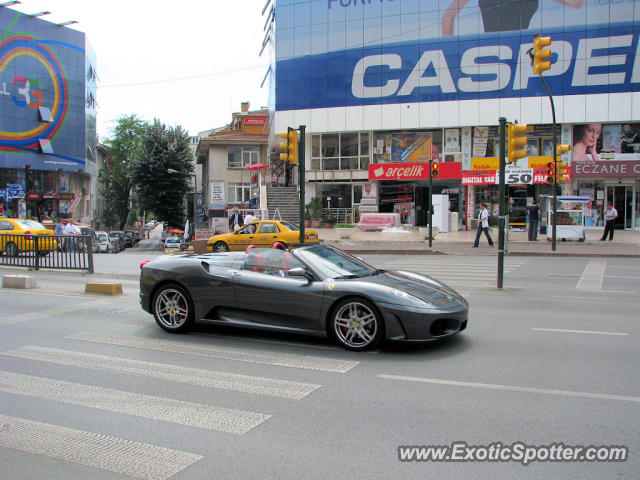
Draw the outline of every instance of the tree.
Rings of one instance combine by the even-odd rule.
[[[148,125],[134,114],[127,116],[123,116],[118,119],[114,131],[114,138],[105,142],[110,148],[110,157],[105,167],[101,169],[99,177],[101,185],[100,191],[105,201],[104,215],[107,225],[118,225],[119,231],[124,229],[129,213],[130,198],[133,185],[133,168],[141,151],[142,135]]]
[[[155,118],[154,123],[146,128],[143,135],[141,152],[137,159],[133,172],[133,180],[137,188],[141,209],[154,213],[158,220],[167,222],[170,226],[180,226],[184,223],[185,217],[184,198],[187,193],[192,191],[191,180],[194,170],[187,132],[179,126],[174,127],[167,127]]]

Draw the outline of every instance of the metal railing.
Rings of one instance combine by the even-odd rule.
[[[355,219],[354,210],[353,208],[322,208],[322,221],[332,221],[337,224],[353,224]]]
[[[42,268],[72,270],[84,270],[94,274],[93,253],[93,240],[92,235],[30,235],[0,234],[0,265],[14,266],[37,270]]]

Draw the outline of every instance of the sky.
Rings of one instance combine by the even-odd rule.
[[[97,129],[101,141],[111,137],[115,120],[120,116],[134,114],[150,123],[156,118],[168,126],[180,126],[191,134],[229,124],[232,112],[239,112],[241,102],[249,101],[251,111],[267,105],[268,100],[267,82],[259,88],[268,67],[269,47],[259,56],[265,33],[263,29],[266,18],[261,15],[266,0],[136,0],[22,0],[20,4],[8,8],[29,14],[48,10],[52,14],[40,17],[55,24],[74,19],[79,22],[68,27],[84,32],[95,53],[99,80],[97,96],[98,110]]]

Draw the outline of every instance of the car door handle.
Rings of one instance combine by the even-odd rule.
[[[248,237],[250,238],[254,238],[254,236],[252,235],[250,236]]]
[[[234,271],[233,273],[232,271],[232,276],[239,276],[242,274],[238,271]]]

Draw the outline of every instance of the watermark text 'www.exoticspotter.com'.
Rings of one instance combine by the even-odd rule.
[[[465,442],[460,441],[447,445],[398,446],[398,459],[403,462],[518,462],[525,466],[536,462],[625,462],[628,457],[628,447],[624,446],[601,445],[597,446],[566,445],[562,443],[554,443],[547,445],[528,445],[522,442],[517,442],[510,444],[495,442],[488,445],[469,445]]]

